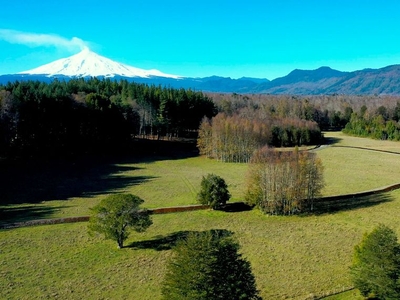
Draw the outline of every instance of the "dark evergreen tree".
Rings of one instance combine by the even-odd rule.
[[[201,182],[201,188],[197,196],[198,202],[202,204],[209,205],[214,209],[222,208],[230,198],[230,194],[228,190],[227,185],[224,179],[216,175],[212,174],[208,174],[205,178],[204,175]]]
[[[351,268],[351,273],[354,285],[358,288],[363,296],[373,299],[390,300],[400,299],[400,246],[397,240],[397,236],[393,230],[384,225],[379,225],[370,234],[365,234],[363,240],[354,248],[353,264]]]
[[[245,300],[260,299],[256,285],[255,279],[251,269],[250,263],[238,252],[240,247],[238,243],[231,238],[214,232],[191,233],[186,240],[180,241],[174,249],[174,256],[169,263],[167,269],[162,288],[162,292],[164,299],[185,300],[209,300],[224,299],[237,300],[241,299]]]

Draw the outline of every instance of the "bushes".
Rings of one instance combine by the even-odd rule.
[[[216,175],[212,174],[208,174],[205,178],[204,175],[201,182],[201,187],[200,191],[197,196],[198,202],[204,205],[210,205],[213,209],[217,209],[223,207],[230,198],[230,194],[227,188],[227,185],[224,180],[220,177]]]

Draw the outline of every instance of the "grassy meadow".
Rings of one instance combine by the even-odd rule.
[[[400,152],[399,142],[395,141],[381,140],[372,139],[368,138],[358,137],[346,135],[341,132],[325,132],[325,136],[330,143],[334,146],[358,147],[377,150],[388,151],[398,153]]]
[[[400,220],[397,215],[400,208],[400,191],[394,191],[381,196],[380,201],[346,210],[309,216],[275,217],[261,214],[258,210],[230,213],[209,210],[153,216],[153,225],[144,233],[132,233],[123,250],[118,250],[115,242],[105,241],[100,237],[88,235],[85,223],[30,227],[0,231],[1,299],[82,299],[161,299],[160,286],[165,270],[166,263],[172,254],[170,250],[176,240],[189,232],[216,229],[232,231],[242,247],[242,253],[251,263],[263,299],[307,299],[351,286],[348,269],[351,263],[353,247],[360,241],[364,232],[369,231],[379,223],[385,223],[400,233]],[[202,176],[213,172],[227,181],[233,202],[243,200],[247,165],[221,163],[201,157],[177,158],[171,159],[136,160],[127,159],[99,164],[90,162],[84,170],[69,164],[54,175],[51,168],[42,168],[38,174],[30,169],[21,178],[18,186],[10,180],[4,185],[0,209],[4,217],[0,222],[19,221],[29,219],[87,215],[90,207],[96,204],[105,194],[113,192],[128,192],[139,195],[145,200],[145,206],[150,208],[194,203]],[[326,185],[323,195],[335,195],[372,189],[399,182],[400,158],[397,154],[340,147],[354,146],[400,153],[400,143],[376,141],[369,139],[349,137],[339,133],[325,133],[332,144],[316,150],[324,163]],[[355,290],[327,298],[331,300],[360,299]]]
[[[145,199],[145,207],[152,208],[192,204],[196,203],[196,194],[200,186],[201,177],[209,173],[214,173],[224,178],[228,184],[232,197],[231,201],[242,201],[245,193],[246,164],[224,163],[197,156],[178,158],[158,157],[124,158],[112,161],[103,160],[63,162],[55,165],[32,165],[10,170],[0,170],[0,178],[3,183],[2,199],[0,199],[0,224],[4,223],[34,219],[89,215],[90,207],[95,206],[107,193],[126,192],[135,194]],[[329,132],[325,134],[332,144],[315,150],[323,162],[326,186],[323,190],[324,196],[358,192],[390,185],[399,182],[395,175],[400,168],[400,160],[396,154],[358,149],[346,148],[351,145],[385,151],[400,152],[400,144],[396,142],[374,140],[347,136],[337,132]]]

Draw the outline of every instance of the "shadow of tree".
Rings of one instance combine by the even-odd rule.
[[[339,199],[335,199],[319,200],[314,203],[314,209],[313,214],[317,214],[332,213],[342,211],[355,210],[353,209],[365,208],[378,205],[382,203],[393,201],[393,197],[387,193],[380,193],[366,196],[358,197],[340,197]]]
[[[21,222],[32,220],[49,218],[52,214],[60,209],[68,207],[64,206],[52,207],[40,205],[23,205],[25,206],[10,207],[0,208],[0,226],[5,224]]]
[[[253,209],[253,207],[243,202],[235,202],[231,203],[227,203],[222,207],[219,210],[226,212],[236,212],[249,211]]]
[[[77,197],[82,198],[117,192],[128,186],[137,185],[156,178],[152,176],[135,176],[135,170],[140,170],[133,165],[142,162],[152,162],[162,160],[180,159],[197,156],[198,152],[195,141],[185,142],[165,141],[138,139],[127,149],[121,149],[121,154],[95,155],[85,155],[81,156],[56,158],[57,153],[52,157],[47,157],[0,159],[0,217],[8,222],[26,221],[50,216],[54,209],[40,204],[44,201],[59,200],[66,200]],[[129,177],[125,174],[130,171]]]
[[[135,176],[133,171],[132,176],[125,176],[123,172],[139,170],[132,165],[128,164],[134,160],[106,159],[91,158],[87,159],[55,160],[47,161],[41,160],[0,162],[0,215],[2,222],[10,223],[38,219],[48,218],[58,209],[62,209],[62,207],[55,208],[40,204],[44,201],[59,200],[66,200],[76,197],[90,197],[107,193],[114,193],[128,186],[137,185],[156,178],[152,176]]]
[[[139,140],[135,142],[131,153],[127,154],[103,156],[87,156],[63,159],[50,158],[18,159],[0,160],[0,206],[30,203],[38,203],[51,200],[64,200],[74,197],[89,197],[120,189],[129,186],[136,185],[155,178],[151,176],[124,176],[124,172],[139,170],[133,164],[141,162],[151,162],[161,160],[179,159],[199,155],[195,143],[149,140]]]
[[[338,143],[342,140],[341,138],[331,137],[325,137],[324,140],[324,145],[333,145]]]
[[[53,161],[48,162],[36,160],[24,163],[19,162],[8,164],[2,164],[0,171],[0,205],[12,205],[26,203],[39,203],[43,201],[56,200],[65,200],[75,197],[88,197],[120,189],[127,186],[136,185],[155,178],[151,176],[124,176],[118,175],[124,172],[139,169],[132,166],[121,165],[118,161],[89,160]]]
[[[155,140],[149,139],[141,139],[139,138],[135,140],[134,145],[133,153],[143,161],[156,161],[168,159],[168,160],[189,158],[194,157],[199,155],[199,151],[197,147],[197,140],[195,139],[184,141]]]
[[[186,239],[188,235],[198,232],[210,232],[214,235],[221,237],[227,237],[233,235],[233,232],[225,229],[212,229],[205,231],[180,231],[169,234],[165,236],[159,235],[150,240],[140,241],[134,242],[124,247],[127,248],[131,248],[136,250],[141,249],[151,249],[159,251],[168,250],[172,248],[176,245],[178,241]]]

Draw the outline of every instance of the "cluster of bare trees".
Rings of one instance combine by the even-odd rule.
[[[278,151],[265,147],[254,153],[250,161],[247,186],[246,200],[249,204],[258,206],[263,212],[276,215],[289,215],[301,212],[308,212],[313,210],[313,206],[314,200],[320,196],[320,192],[324,185],[323,174],[323,167],[321,161],[315,153],[294,151]]]
[[[254,114],[248,117],[241,114],[228,115],[221,113],[211,120],[204,118],[199,129],[198,146],[201,154],[211,158],[226,162],[249,162],[252,155],[255,150],[267,145],[282,147],[283,146],[296,146],[312,144],[318,144],[321,139],[321,132],[318,126],[315,122],[304,120],[289,118],[262,118]]]
[[[219,114],[211,120],[204,118],[200,126],[199,131],[198,146],[202,155],[226,162],[248,162],[254,150],[268,143],[271,133],[267,123],[258,122],[236,116],[228,116],[224,114]]]

